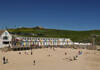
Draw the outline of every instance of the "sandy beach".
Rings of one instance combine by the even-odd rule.
[[[30,50],[26,51],[29,53],[27,54],[29,55],[25,54],[25,49],[24,51],[20,51],[22,53],[20,54],[19,55],[19,51],[12,51],[6,53],[2,53],[0,50],[0,70],[68,70],[66,69],[71,70],[100,70],[100,52],[98,51],[90,50],[82,49],[78,49],[62,48],[56,48],[55,51],[52,49],[48,48],[45,48],[41,49],[34,49],[32,50],[33,54],[31,56],[31,52]],[[2,59],[4,55],[8,60],[8,63],[6,64],[2,64]],[[77,54],[78,56],[78,58],[77,60],[70,61],[69,59],[73,58],[73,56],[76,56]],[[83,53],[82,55],[78,55],[78,53],[78,51],[82,51]],[[36,64],[35,62],[35,66],[33,62],[35,59]],[[67,55],[65,55],[65,52],[67,52]]]

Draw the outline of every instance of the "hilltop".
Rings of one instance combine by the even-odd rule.
[[[22,36],[26,36],[30,37],[28,36],[35,37],[49,37],[64,38],[69,38],[73,41],[78,42],[92,42],[92,36],[93,34],[100,35],[100,30],[96,30],[84,31],[78,31],[64,30],[50,29],[45,28],[38,26],[37,27],[31,28],[27,28],[25,27],[13,29],[8,29],[8,31],[14,34],[16,34]],[[96,39],[96,43],[99,44],[100,40],[100,37],[97,37]]]

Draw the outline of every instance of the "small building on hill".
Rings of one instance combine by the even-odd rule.
[[[0,48],[9,47],[11,46],[12,36],[7,30],[0,30]]]

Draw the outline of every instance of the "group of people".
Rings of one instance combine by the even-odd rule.
[[[82,53],[82,51],[78,51],[78,54],[72,57],[73,58],[68,58],[70,61],[77,60],[79,55],[83,54]],[[3,64],[4,64],[8,63],[8,59],[6,59],[5,55],[3,58]],[[36,60],[33,60],[33,65],[37,64],[36,63]],[[28,55],[29,54],[28,51],[25,51],[25,54]],[[69,53],[65,52],[65,54],[64,52],[65,56]],[[32,55],[32,53],[33,55],[32,50],[30,54]],[[52,49],[55,51],[55,48]],[[50,56],[51,56],[51,54],[47,55]],[[21,54],[21,52],[18,53]]]
[[[82,51],[78,51],[78,54],[72,57],[73,58],[68,58],[70,61],[77,60],[79,55],[82,55]],[[65,52],[65,55],[67,55],[67,52]]]
[[[23,54],[28,55],[29,54],[28,51],[24,51],[26,52]],[[32,50],[30,54],[32,55],[33,54]],[[21,54],[21,52],[18,53]]]

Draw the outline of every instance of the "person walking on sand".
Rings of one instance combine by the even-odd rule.
[[[7,63],[6,62],[5,55],[3,58],[3,64]]]
[[[33,54],[31,51],[31,56]]]
[[[52,56],[50,54],[47,56]]]
[[[78,58],[78,55],[75,56],[77,61]]]
[[[73,59],[76,60],[76,57],[74,56],[73,55]]]
[[[33,62],[34,66],[36,63],[35,59]]]
[[[21,54],[21,52],[18,53]]]
[[[53,51],[55,51],[55,48],[53,46]]]
[[[82,51],[80,51],[79,50],[78,55],[82,55]]]
[[[66,55],[67,55],[66,51],[65,54]]]
[[[6,63],[8,63],[8,59],[6,59]]]

